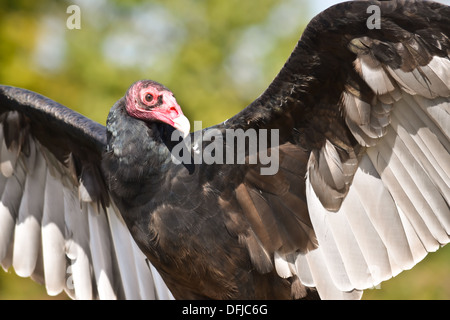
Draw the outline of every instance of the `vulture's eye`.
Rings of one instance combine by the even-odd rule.
[[[152,102],[154,100],[154,96],[152,94],[148,93],[145,95],[145,100],[148,102]]]

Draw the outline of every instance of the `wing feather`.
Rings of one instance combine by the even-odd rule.
[[[44,163],[44,159],[40,156],[36,163],[36,167],[31,169],[32,173],[28,174],[25,182],[24,193],[20,204],[14,232],[13,266],[17,274],[23,277],[27,277],[31,276],[35,268],[39,252],[41,237],[40,233],[41,228],[40,223],[42,215],[46,170]]]
[[[117,299],[113,286],[114,273],[113,272],[113,263],[111,253],[111,247],[108,223],[106,216],[95,211],[95,207],[88,205],[84,207],[83,213],[87,215],[89,227],[89,244],[91,251],[92,261],[97,287],[98,294],[100,299],[105,300]]]
[[[116,216],[116,212],[112,209],[107,209],[109,224],[113,238],[115,252],[121,276],[121,277],[125,279],[123,288],[125,296],[129,299],[139,299],[139,289],[139,284],[133,274],[135,270],[135,265],[133,255],[132,240],[129,236],[128,231],[122,221]]]
[[[55,296],[64,290],[66,279],[65,275],[66,273],[65,237],[64,204],[63,192],[61,182],[47,170],[44,204],[42,222],[42,241],[45,285],[48,293]]]
[[[67,187],[63,187],[64,208],[64,212],[67,229],[66,230],[66,237],[68,240],[68,244],[67,253],[72,262],[70,266],[70,270],[73,288],[68,289],[74,289],[76,299],[80,299],[84,300],[93,298],[92,277],[92,270],[89,262],[90,258],[89,241],[89,228],[87,216],[81,212],[79,200],[76,196],[75,190]]]

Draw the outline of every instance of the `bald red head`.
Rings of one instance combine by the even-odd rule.
[[[176,129],[182,132],[185,137],[189,134],[190,126],[189,121],[184,115],[181,109],[171,91],[164,86],[154,81],[148,80],[141,80],[134,83],[127,92],[126,97],[126,109],[129,115],[135,118],[148,122],[155,121],[166,123],[172,126]]]

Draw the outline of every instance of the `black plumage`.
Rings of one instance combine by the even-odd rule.
[[[359,297],[362,290],[387,279],[421,260],[425,254],[448,242],[450,230],[448,159],[450,148],[448,111],[450,107],[450,8],[435,2],[399,1],[358,1],[339,4],[323,12],[311,21],[284,67],[264,93],[240,113],[220,124],[189,135],[181,110],[167,87],[148,80],[136,82],[112,108],[105,128],[46,98],[22,89],[0,86],[3,135],[7,147],[21,157],[29,158],[30,140],[43,155],[49,172],[53,166],[70,179],[70,187],[77,191],[83,206],[91,205],[112,224],[108,211],[116,207],[141,251],[160,274],[175,298],[250,299]],[[255,131],[262,140],[261,130],[269,130],[268,146],[257,145],[255,155],[249,142],[242,151],[236,142],[230,150],[225,142],[213,151],[215,156],[233,151],[232,162],[196,163],[196,154],[212,149],[217,141],[201,138],[212,133],[225,138],[230,130]],[[119,266],[111,268],[112,290],[118,297],[127,296],[126,271]],[[174,162],[173,153],[181,140],[171,141],[176,128],[187,135],[184,163]],[[381,29],[368,29],[365,13],[370,4],[381,9]],[[267,175],[261,174],[267,166],[260,157],[267,152],[277,156],[277,170]],[[122,250],[112,248],[109,263],[120,264]],[[11,258],[5,250],[0,252],[0,262]],[[114,244],[115,235],[112,227],[106,237]],[[235,164],[240,155],[245,157],[246,163]]]

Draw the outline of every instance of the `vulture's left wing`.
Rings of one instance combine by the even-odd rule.
[[[279,147],[272,145],[271,152],[279,156],[279,171],[266,175],[261,174],[261,165],[235,167],[227,176],[234,184],[235,199],[223,196],[220,203],[231,213],[229,228],[246,231],[240,235],[247,246],[255,268],[264,274],[275,267],[281,277],[298,277],[305,286],[316,286],[322,298],[359,297],[357,290],[369,288],[413,266],[428,253],[450,241],[450,7],[431,1],[392,1],[355,1],[339,4],[321,13],[311,21],[286,64],[265,92],[248,107],[215,129],[255,129],[261,133],[261,129],[278,130]],[[378,12],[379,27],[370,19],[371,13]],[[305,292],[298,286],[296,296],[301,297]]]
[[[65,107],[36,93],[14,87],[0,86],[0,263],[5,270],[12,266],[17,274],[23,277],[30,277],[46,286],[47,292],[52,295],[57,294],[64,290],[73,298],[84,299],[98,298],[105,299],[125,298],[132,299],[172,298],[170,293],[154,268],[146,262],[146,258],[138,248],[110,199],[100,168],[102,153],[106,144],[106,131],[104,127]]]

